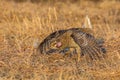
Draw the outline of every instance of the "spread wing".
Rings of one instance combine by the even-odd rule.
[[[71,37],[72,37],[75,42],[75,43],[79,45],[81,49],[81,56],[85,55],[89,55],[90,58],[93,59],[101,58],[103,53],[107,52],[106,51],[104,47],[103,46],[103,40],[97,39],[92,35],[89,33],[91,33],[89,29],[75,28],[73,28],[65,30],[60,30],[52,33],[43,40],[40,44],[38,48],[38,49],[40,52],[41,53],[47,53],[45,54],[53,53],[57,51],[60,51],[55,49],[50,49],[50,46],[49,46],[52,41],[55,41],[53,40],[59,37],[65,33],[69,30],[72,31]],[[64,50],[63,48],[63,52],[65,50],[66,53],[66,47]],[[68,48],[67,52],[69,50]]]
[[[81,56],[88,54],[91,59],[98,59],[103,58],[102,54],[106,52],[105,50],[106,49],[102,47],[102,44],[104,43],[98,43],[100,42],[96,39],[95,38],[95,37],[90,34],[77,30],[76,31],[75,30],[71,36],[78,45],[80,46],[81,50]]]

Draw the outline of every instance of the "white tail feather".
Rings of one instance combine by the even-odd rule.
[[[35,39],[33,42],[33,48],[38,48],[39,44],[40,44],[38,39]]]
[[[91,24],[90,17],[89,19],[88,15],[86,15],[84,24],[83,24],[82,28],[88,28],[92,29],[93,28]]]

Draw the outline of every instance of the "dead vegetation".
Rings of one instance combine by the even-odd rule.
[[[7,0],[1,0],[0,3],[0,80],[120,80],[120,31],[120,6],[120,2],[116,0],[108,1],[101,1],[96,3],[94,0],[90,1],[85,1],[79,0],[75,3],[72,4],[72,3],[68,1],[65,3],[60,1],[56,1],[53,5],[53,3],[47,3],[47,0],[43,3],[41,2],[38,4],[29,2],[29,1],[21,3],[16,3],[11,0],[11,1],[7,2]],[[56,54],[52,55],[41,55],[36,53],[36,50],[33,45],[34,45],[34,41],[38,40],[40,42],[48,35],[52,32],[58,30],[62,29],[66,29],[74,27],[80,27],[84,23],[84,19],[86,14],[86,9],[91,21],[94,30],[96,34],[95,36],[102,37],[100,36],[104,37],[106,42],[105,45],[107,49],[107,55],[105,59],[101,61],[94,61],[93,64],[86,62],[87,58],[88,57],[83,57],[83,59],[80,63],[76,63],[76,61],[71,59],[72,58],[64,58],[60,55]]]

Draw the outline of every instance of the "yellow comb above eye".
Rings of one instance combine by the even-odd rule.
[[[55,41],[50,44],[54,46],[57,42]]]
[[[55,42],[52,42],[50,47],[53,49],[54,49],[58,48],[56,47],[57,41],[53,41]]]

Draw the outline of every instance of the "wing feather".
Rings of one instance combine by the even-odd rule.
[[[77,44],[80,46],[81,50],[81,56],[86,55],[88,54],[91,59],[100,59],[103,53],[103,52],[100,46],[98,46],[102,44],[97,43],[97,41],[95,37],[90,34],[83,32],[77,30],[76,32],[75,30],[71,36],[74,40],[76,43]]]
[[[89,34],[93,31],[89,31],[91,30],[84,28],[86,29],[78,28],[73,28],[69,29],[56,31],[47,36],[40,44],[38,48],[41,54],[42,53],[47,53],[45,54],[53,53],[57,51],[58,51],[60,50],[55,50],[50,48],[50,44],[56,39],[61,36],[65,34],[63,33],[69,32],[67,31],[72,31],[72,34],[69,36],[72,37],[75,43],[78,44],[81,50],[81,51],[80,55],[82,56],[86,55],[90,55],[88,56],[92,59],[97,59],[101,58],[102,54],[107,52],[106,51],[106,50],[103,46],[104,41],[96,39],[93,35]],[[65,49],[61,50],[64,51],[64,50]]]

